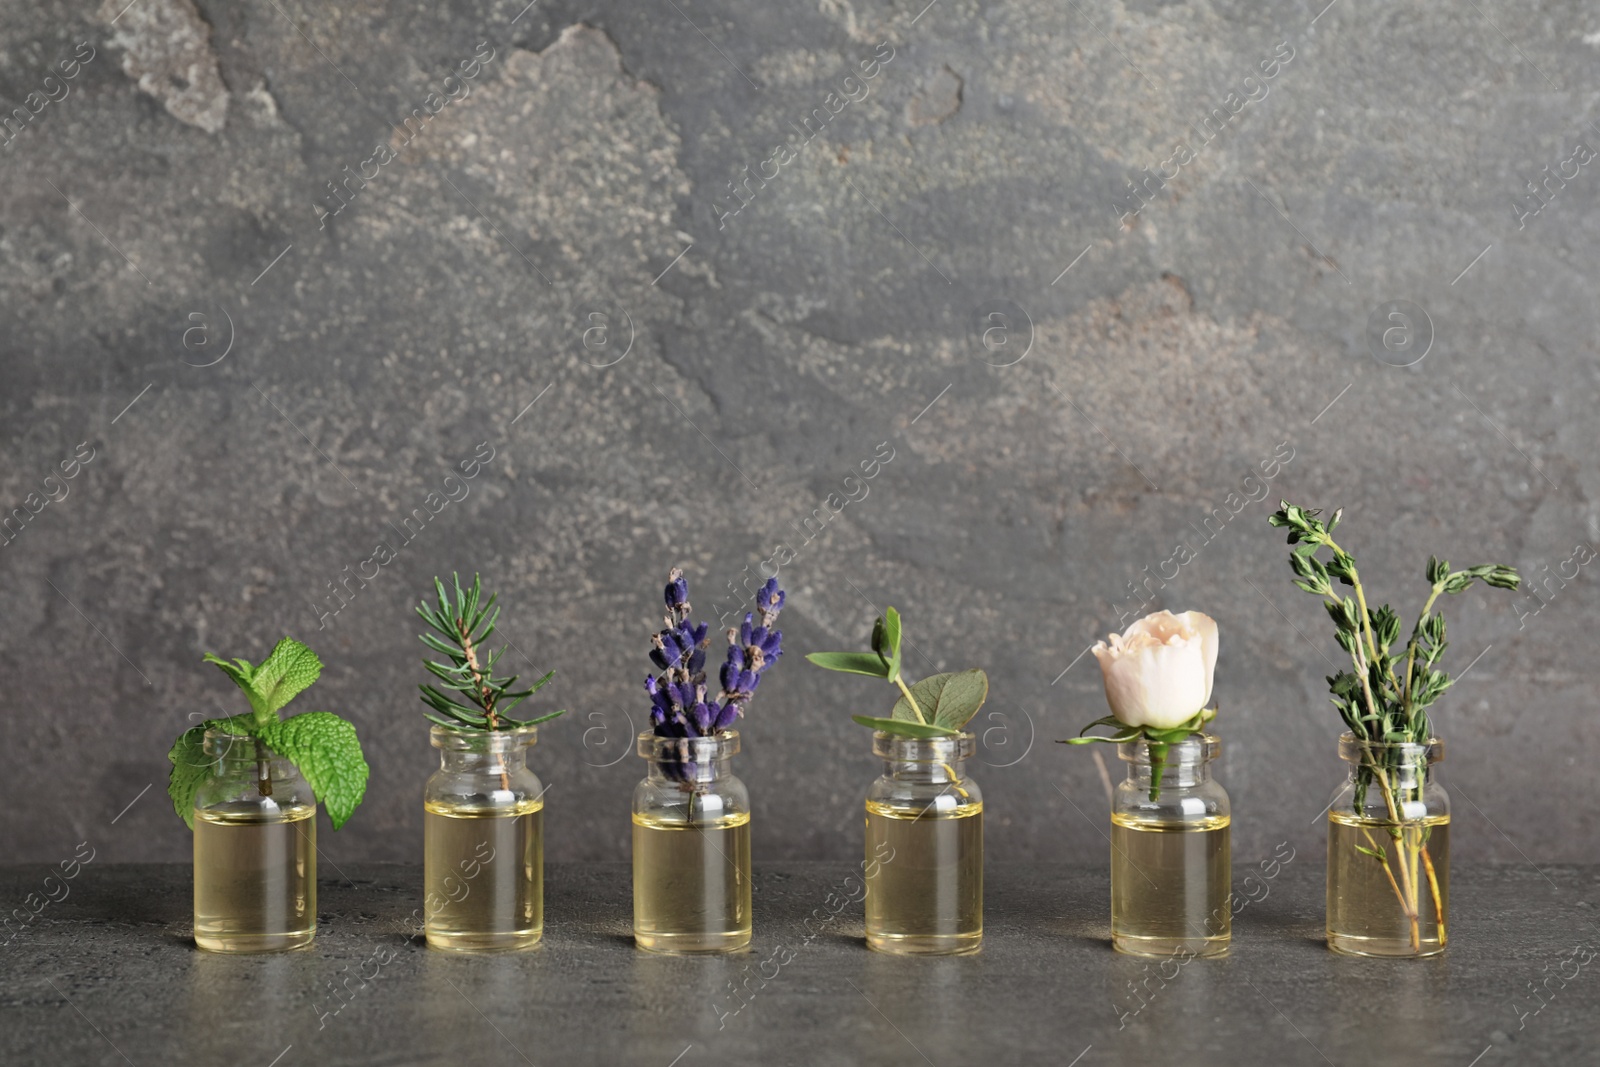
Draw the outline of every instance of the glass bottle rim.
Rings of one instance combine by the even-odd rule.
[[[1210,732],[1191,736],[1182,741],[1169,744],[1165,763],[1170,766],[1182,762],[1209,762],[1219,756],[1221,745],[1220,738]],[[1140,740],[1117,745],[1119,757],[1126,762],[1150,766],[1149,742]]]
[[[254,760],[258,758],[258,742],[271,760],[283,758],[278,752],[252,735],[214,727],[210,727],[204,731],[202,749],[210,759],[236,758]]]
[[[730,757],[740,752],[740,735],[736,729],[727,729],[711,735],[686,737],[669,737],[656,734],[652,731],[643,731],[638,735],[636,748],[638,755],[648,760],[703,764]]]
[[[460,752],[503,753],[535,745],[537,738],[537,725],[529,725],[503,730],[472,730],[460,729],[434,724],[430,731],[430,742],[433,747],[443,750]]]
[[[909,763],[947,763],[971,758],[976,752],[975,735],[965,731],[950,736],[927,738],[919,738],[875,730],[873,736],[873,753],[886,761]]]
[[[1445,756],[1445,743],[1437,737],[1430,737],[1426,743],[1360,741],[1348,730],[1339,737],[1339,755],[1342,760],[1354,764],[1366,762],[1365,753],[1392,754],[1398,757],[1397,762],[1411,764],[1421,763],[1429,765],[1442,761]]]

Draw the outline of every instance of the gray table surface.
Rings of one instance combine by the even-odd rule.
[[[322,865],[317,941],[308,949],[280,956],[226,957],[197,952],[189,938],[190,870],[182,865],[87,865],[25,925],[15,917],[0,952],[0,1064],[231,1064],[249,1067],[344,1064],[587,1064],[692,1067],[705,1064],[1141,1064],[1440,1064],[1455,1067],[1597,1062],[1600,1020],[1600,962],[1579,966],[1599,943],[1600,868],[1462,867],[1452,873],[1452,946],[1442,959],[1375,961],[1336,957],[1323,946],[1321,857],[1299,856],[1269,879],[1252,880],[1228,958],[1160,968],[1109,950],[1106,871],[1045,865],[988,868],[984,948],[968,958],[897,959],[866,951],[859,904],[845,901],[850,864],[757,863],[755,941],[751,952],[724,958],[656,958],[633,949],[628,865],[552,865],[547,872],[546,935],[541,947],[523,954],[464,957],[431,952],[405,932],[420,901],[420,867]],[[0,904],[27,914],[50,868],[0,867]],[[1540,1011],[1529,984],[1547,989]]]

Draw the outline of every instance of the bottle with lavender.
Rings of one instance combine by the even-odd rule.
[[[708,699],[705,669],[709,625],[691,623],[687,584],[680,569],[673,568],[665,589],[665,628],[653,637],[650,658],[661,673],[645,679],[652,704],[652,729],[639,735],[637,752],[648,762],[647,775],[635,790],[633,808],[634,926],[636,945],[648,951],[673,954],[726,953],[744,948],[752,938],[749,803],[746,786],[732,773],[732,757],[739,752],[740,737],[734,727],[765,672],[781,654],[781,633],[773,628],[786,595],[771,578],[757,594],[755,612],[746,614],[741,626],[727,631],[728,651],[720,673],[720,692]]]

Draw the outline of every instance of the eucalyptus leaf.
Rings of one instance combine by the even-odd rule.
[[[926,739],[958,736],[959,731],[940,726],[895,719],[881,718],[858,715],[852,715],[853,721],[874,730],[911,738]]]
[[[865,675],[885,679],[889,678],[888,665],[875,653],[841,652],[819,652],[807,654],[806,659],[813,664],[828,670]]]
[[[987,677],[981,669],[933,675],[909,687],[917,705],[931,723],[954,730],[960,730],[974,717],[986,699],[988,686]],[[916,722],[918,717],[903,695],[894,706],[892,717],[897,720]]]

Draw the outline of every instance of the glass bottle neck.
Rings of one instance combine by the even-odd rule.
[[[1431,765],[1444,758],[1444,743],[1433,737],[1426,743],[1381,743],[1362,741],[1347,733],[1340,737],[1339,754],[1349,765],[1350,781],[1357,781],[1369,775],[1384,778],[1392,790],[1413,791],[1425,787],[1431,772]]]
[[[1145,740],[1119,745],[1119,755],[1127,764],[1127,779],[1143,787],[1152,786],[1157,766],[1161,768],[1161,787],[1187,788],[1200,785],[1211,780],[1211,763],[1220,751],[1220,743],[1215,736],[1202,735],[1166,745],[1164,753]]]
[[[655,782],[665,780],[698,788],[729,780],[733,777],[732,757],[740,752],[740,738],[736,729],[706,736],[677,738],[660,736],[650,732],[641,733],[637,740],[637,753],[647,761],[647,777]]]
[[[895,780],[931,784],[941,784],[964,781],[966,760],[975,752],[975,738],[970,734],[964,733],[951,737],[929,738],[912,738],[880,732],[874,733],[873,750],[884,762],[884,776]]]
[[[431,733],[431,742],[439,751],[442,772],[453,774],[486,774],[505,775],[525,770],[527,751],[536,741],[536,727],[527,727],[502,731],[461,731],[435,725]]]

